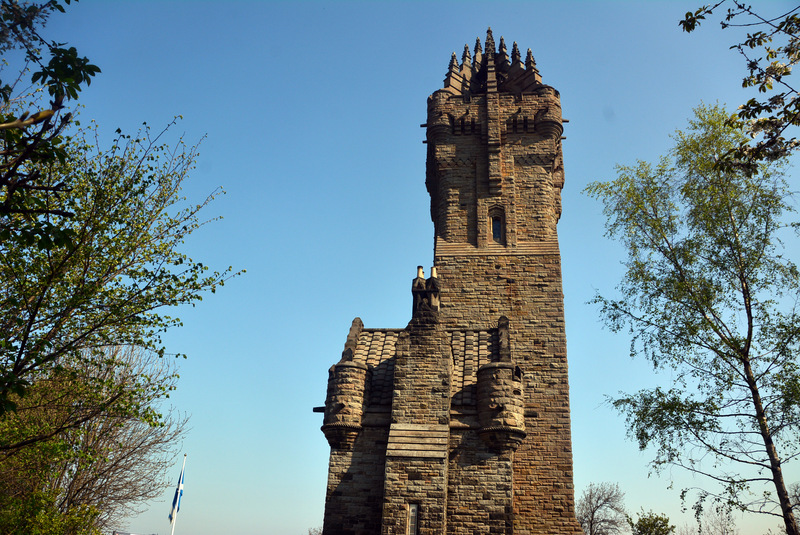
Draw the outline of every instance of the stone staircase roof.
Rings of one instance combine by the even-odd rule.
[[[460,330],[448,331],[453,362],[452,393],[452,405],[474,405],[476,401],[476,384],[478,368],[486,363],[499,360],[498,337],[497,329],[485,330]],[[402,329],[371,329],[363,328],[358,335],[358,340],[353,352],[352,361],[368,365],[372,369],[369,399],[369,405],[391,405],[397,341]]]

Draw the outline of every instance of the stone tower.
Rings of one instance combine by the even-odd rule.
[[[560,259],[556,227],[561,210],[560,193],[564,179],[561,144],[562,124],[559,92],[543,83],[530,50],[524,60],[515,42],[510,55],[502,37],[497,47],[489,29],[483,49],[479,38],[472,53],[466,45],[460,63],[454,53],[442,88],[428,97],[426,185],[431,197],[431,216],[434,223],[434,266],[427,280],[421,267],[412,283],[412,319],[405,329],[371,329],[354,319],[340,362],[331,367],[322,429],[331,447],[323,534],[332,535],[581,534],[575,519],[566,349]]]

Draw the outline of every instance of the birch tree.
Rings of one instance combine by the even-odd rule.
[[[620,395],[612,403],[626,418],[629,432],[642,449],[654,451],[652,465],[655,470],[676,466],[705,478],[697,497],[715,499],[732,507],[782,518],[788,535],[798,535],[797,523],[784,476],[784,466],[796,462],[800,449],[800,320],[796,306],[800,297],[800,277],[796,265],[788,259],[781,240],[794,238],[788,223],[793,213],[781,159],[759,162],[757,171],[715,165],[718,156],[747,142],[746,132],[727,121],[729,115],[719,106],[700,106],[686,129],[675,134],[673,151],[654,165],[646,162],[618,167],[616,180],[592,183],[586,191],[604,204],[607,234],[627,248],[626,270],[615,297],[595,296],[607,325],[614,331],[626,331],[632,334],[631,356],[648,358],[657,370],[669,370],[671,385]]]

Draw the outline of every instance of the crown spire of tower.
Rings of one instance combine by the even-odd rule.
[[[500,41],[496,63],[498,71],[502,73],[506,73],[509,70],[510,64],[509,58],[506,45],[503,37],[501,35]]]
[[[456,54],[457,53],[453,52],[448,67],[449,73],[457,73],[459,69],[459,65]]]
[[[512,47],[512,54],[511,58],[513,63],[521,62],[521,55],[516,41],[514,41]]]
[[[527,50],[526,62],[525,63],[526,69],[536,69],[536,63],[531,50],[529,47]]]
[[[466,66],[470,66],[472,58],[468,45],[464,44],[464,50],[462,54],[462,69]]]
[[[520,52],[518,47],[517,42],[513,42],[510,66],[508,72],[510,77],[516,77],[524,74],[525,70],[525,65],[522,61]]]
[[[473,73],[477,73],[480,69],[483,62],[483,51],[480,38],[476,38],[473,55],[473,61],[472,65],[473,69]]]
[[[444,88],[452,94],[461,94],[466,96],[486,92],[495,92],[520,94],[542,86],[541,77],[529,48],[527,58],[523,59],[517,42],[513,42],[512,51],[509,53],[504,37],[500,36],[496,46],[491,27],[487,27],[486,39],[476,38],[474,52],[470,54],[470,47],[465,45],[459,62],[457,54],[452,52],[445,79]]]
[[[495,44],[490,26],[487,31],[487,35],[485,43],[486,47],[485,68],[486,66],[486,91],[492,93],[497,91],[498,82],[495,58],[496,50]]]
[[[482,62],[482,53],[483,51],[481,43],[480,38],[476,38],[476,43],[475,43],[473,56],[474,56],[473,66],[477,70]]]
[[[490,26],[487,30],[487,36],[485,41],[486,47],[486,51],[487,55],[495,53],[495,44],[491,28]]]

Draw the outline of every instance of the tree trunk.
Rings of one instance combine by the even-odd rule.
[[[766,452],[769,459],[772,476],[785,525],[787,535],[800,535],[782,473],[781,463],[768,426],[759,389],[750,364],[749,358],[745,356],[742,360],[746,379],[752,398],[760,433],[764,442]]]

